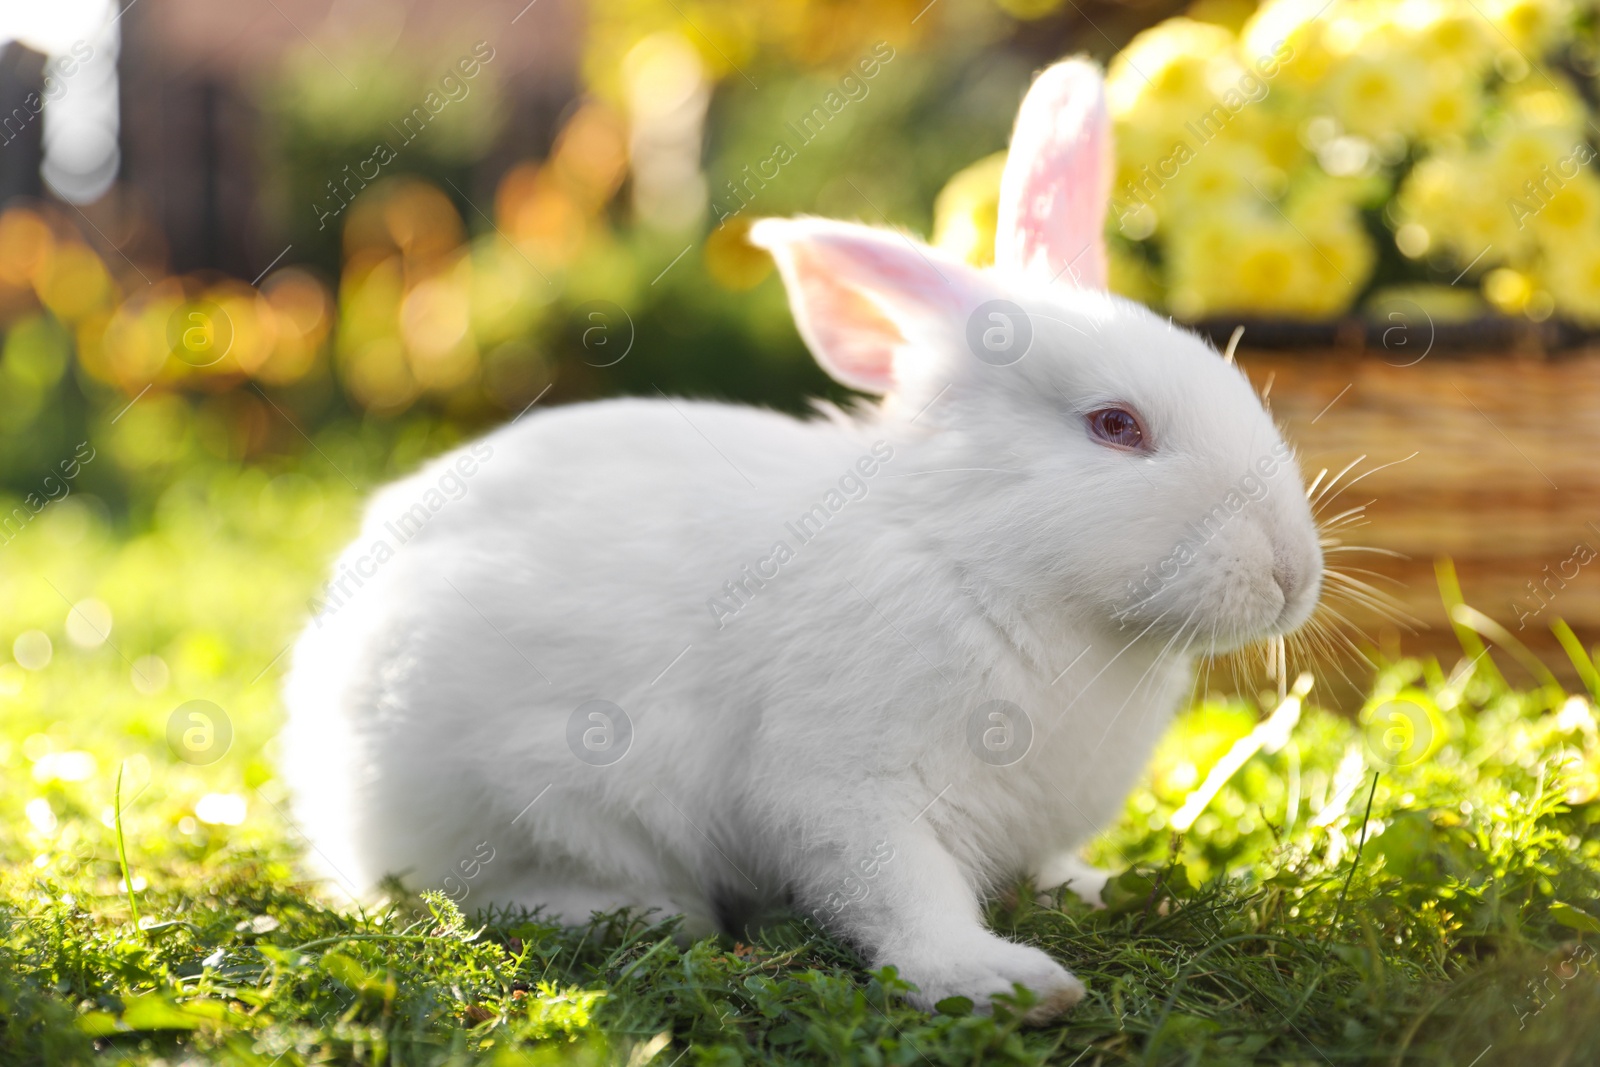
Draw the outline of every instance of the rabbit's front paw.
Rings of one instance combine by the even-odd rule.
[[[1019,983],[1037,995],[1038,1001],[1023,1017],[1024,1022],[1035,1025],[1049,1021],[1076,1005],[1086,993],[1082,982],[1043,951],[990,936],[984,943],[953,948],[945,945],[945,952],[937,958],[898,961],[900,976],[919,987],[908,999],[917,1007],[931,1011],[939,1001],[956,996],[968,998],[978,1012],[987,1013],[993,1010],[992,996],[1014,993],[1013,983]]]

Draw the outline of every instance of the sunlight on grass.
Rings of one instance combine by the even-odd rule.
[[[756,943],[673,941],[674,925],[614,914],[581,929],[553,928],[525,915],[462,916],[445,897],[405,895],[370,913],[337,909],[297,872],[298,838],[275,776],[276,680],[326,558],[352,530],[359,499],[341,477],[219,468],[180,479],[126,530],[70,499],[48,510],[0,559],[12,654],[0,674],[0,1063],[87,1063],[97,1048],[131,1063],[620,1063],[851,1062],[870,1063],[1468,1063],[1593,1062],[1600,1047],[1600,904],[1600,738],[1590,697],[1547,684],[1511,689],[1488,657],[1451,664],[1405,661],[1381,669],[1357,721],[1317,708],[1315,687],[1288,736],[1258,737],[1181,835],[1173,819],[1221,760],[1279,704],[1277,696],[1205,699],[1176,722],[1116,827],[1091,847],[1093,861],[1120,872],[1096,911],[1069,897],[1010,891],[990,909],[995,928],[1052,950],[1088,982],[1089,999],[1059,1027],[1022,1031],[1013,1013],[921,1015],[897,999],[894,973],[865,974],[846,949],[792,921],[768,929]]]

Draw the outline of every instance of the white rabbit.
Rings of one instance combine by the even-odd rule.
[[[981,925],[981,898],[1016,876],[1098,892],[1074,850],[1113,817],[1191,681],[1194,657],[1283,633],[1305,621],[1318,598],[1323,560],[1296,464],[1243,374],[1196,337],[1101,289],[1109,140],[1098,72],[1076,60],[1045,72],[1024,102],[1003,187],[997,268],[972,270],[901,234],[824,220],[761,221],[751,239],[775,255],[801,334],[826,370],[882,402],[805,421],[764,410],[689,400],[619,399],[535,413],[383,490],[339,565],[324,608],[296,645],[287,691],[286,771],[316,856],[353,893],[367,893],[387,874],[475,902],[520,903],[578,923],[595,910],[634,904],[687,915],[691,931],[736,923],[753,908],[790,904],[917,986],[916,1005],[964,995],[982,1008],[1020,982],[1040,995],[1033,1022],[1075,1005],[1085,988],[1046,952],[997,937]]]

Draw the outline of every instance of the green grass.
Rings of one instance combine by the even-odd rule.
[[[1022,1030],[1011,1012],[920,1014],[900,1001],[893,973],[867,974],[846,948],[794,921],[743,944],[720,938],[679,946],[671,919],[610,914],[580,929],[555,928],[526,915],[460,915],[447,899],[404,896],[368,913],[338,908],[303,876],[273,761],[279,660],[330,552],[351,532],[358,497],[342,478],[225,469],[191,471],[118,530],[74,499],[53,506],[0,553],[5,645],[33,628],[50,636],[54,657],[40,670],[0,664],[0,1063],[297,1064],[591,1063],[1134,1064],[1587,1064],[1600,1062],[1600,801],[1600,750],[1590,696],[1565,694],[1551,682],[1511,689],[1488,656],[1467,667],[1408,661],[1385,667],[1373,681],[1374,701],[1410,694],[1418,738],[1378,713],[1370,726],[1309,707],[1283,746],[1248,758],[1186,832],[1174,835],[1171,817],[1222,756],[1276,705],[1275,697],[1208,700],[1183,715],[1093,859],[1121,871],[1104,909],[1016,890],[990,907],[994,928],[1052,951],[1088,982],[1089,998],[1059,1026]],[[234,732],[227,755],[205,766],[179,760],[167,743],[168,716],[194,698],[221,706]],[[80,648],[68,638],[68,606],[90,596],[111,607],[110,640]]]

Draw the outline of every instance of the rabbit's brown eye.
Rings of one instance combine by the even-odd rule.
[[[1144,432],[1137,415],[1123,407],[1107,407],[1090,412],[1085,418],[1091,435],[1097,441],[1116,448],[1128,450],[1148,450]]]

